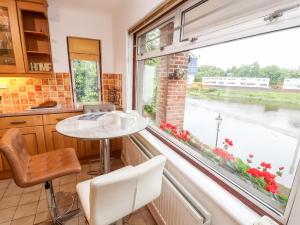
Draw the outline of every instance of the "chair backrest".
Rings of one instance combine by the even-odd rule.
[[[160,195],[161,189],[163,171],[166,160],[165,156],[159,155],[135,167],[129,166],[113,172],[95,178],[91,181],[90,192],[90,221],[91,225],[105,225],[110,224],[128,215],[132,212],[144,206],[155,199]]]
[[[28,165],[31,158],[27,151],[25,141],[19,129],[13,128],[5,132],[0,141],[0,150],[6,158],[12,170],[14,179],[16,184],[21,187],[25,187],[27,186],[26,181],[26,176],[28,168]]]
[[[116,110],[116,106],[114,104],[110,103],[99,103],[101,104],[91,105],[93,104],[89,105],[83,105],[83,109],[84,113],[95,112],[108,112]]]

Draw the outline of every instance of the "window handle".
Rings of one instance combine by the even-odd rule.
[[[25,124],[27,122],[25,121],[14,121],[10,122],[10,124],[15,125],[21,124]]]

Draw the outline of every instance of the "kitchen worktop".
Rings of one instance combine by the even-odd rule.
[[[27,110],[18,112],[10,113],[0,113],[0,118],[8,117],[21,116],[38,115],[52,114],[65,113],[78,112],[82,112],[83,110],[82,105],[81,107],[77,107],[73,106],[75,107],[64,107],[49,109],[41,109]]]

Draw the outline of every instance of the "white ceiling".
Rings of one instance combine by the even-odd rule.
[[[120,6],[123,1],[126,1],[124,0],[48,0],[48,4],[51,6],[54,6],[58,8],[62,7],[64,8],[77,9],[93,11],[98,11],[110,13]]]

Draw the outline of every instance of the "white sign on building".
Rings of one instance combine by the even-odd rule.
[[[292,78],[288,79],[284,79],[283,85],[282,89],[289,90],[300,90],[300,79]]]
[[[203,77],[202,80],[202,85],[205,86],[216,86],[235,87],[244,87],[263,88],[269,88],[269,86],[270,78],[266,78],[244,77]]]

